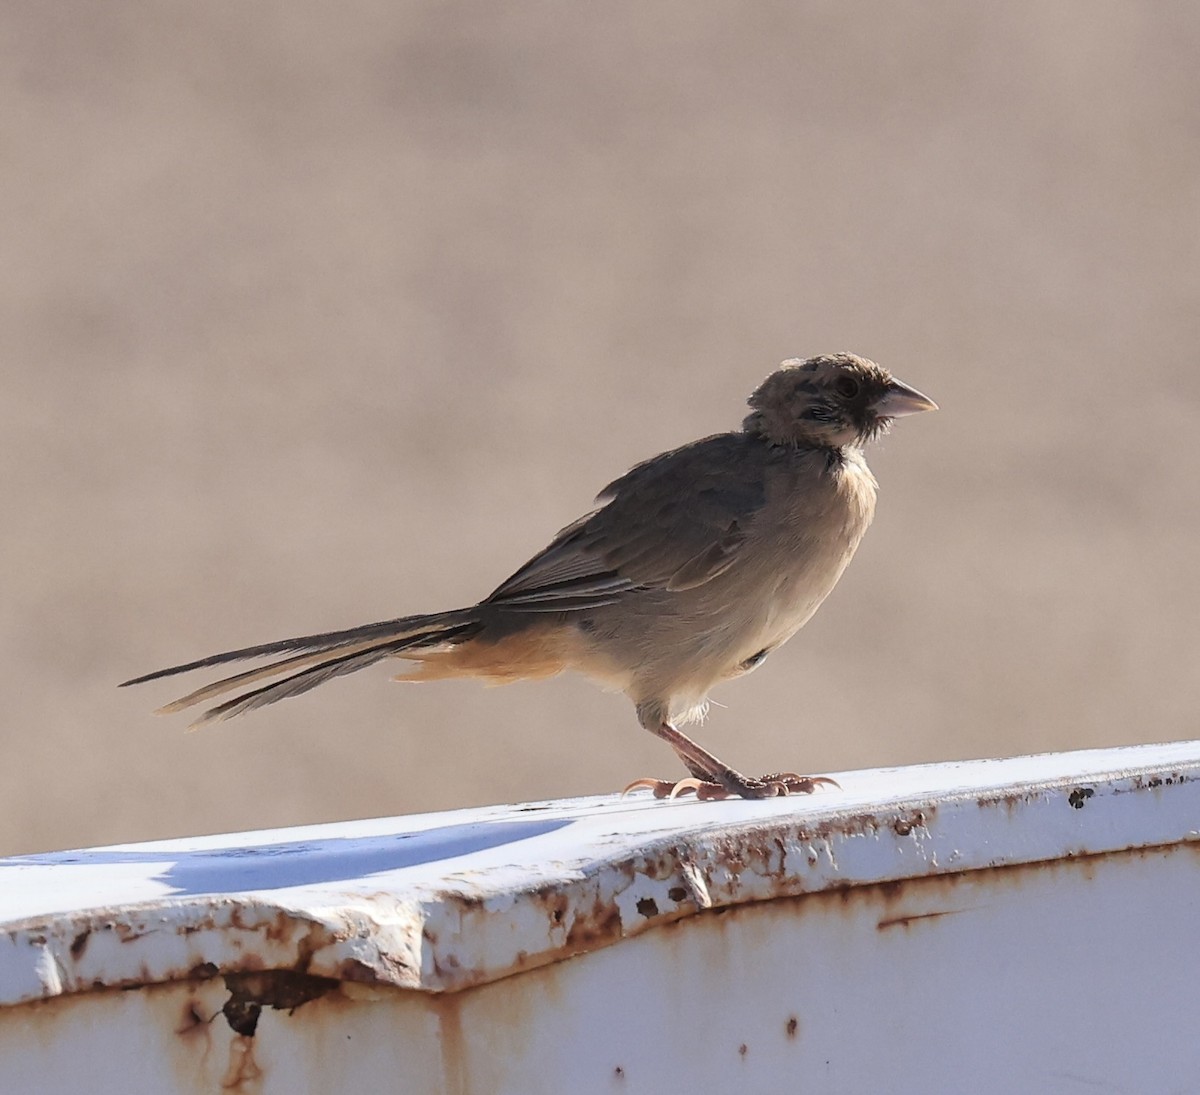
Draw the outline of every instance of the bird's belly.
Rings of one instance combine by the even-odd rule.
[[[831,572],[783,576],[762,605],[761,636],[772,646],[777,646],[791,637],[811,618],[835,585],[844,567],[844,562]]]
[[[723,659],[722,679],[742,675],[755,669],[765,660],[767,655],[787,641],[810,619],[832,587],[832,582],[822,588],[807,587],[797,590],[788,587],[792,584],[784,579],[770,597],[765,598],[758,606],[759,611],[729,632],[730,643]]]

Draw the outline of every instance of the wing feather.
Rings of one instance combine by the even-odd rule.
[[[504,582],[483,603],[506,609],[533,611],[583,610],[610,603],[636,587],[681,590],[701,585],[734,566],[755,514],[766,501],[763,474],[772,457],[770,448],[749,435],[729,433],[713,436],[647,460],[607,486],[597,497],[602,506],[562,530],[552,543]]]

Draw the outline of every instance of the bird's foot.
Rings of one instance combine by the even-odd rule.
[[[750,779],[733,773],[723,782],[692,777],[675,781],[647,778],[635,780],[623,789],[622,796],[636,789],[649,788],[657,799],[673,799],[694,793],[699,801],[720,800],[731,797],[754,799],[813,793],[818,785],[840,786],[834,779],[820,776],[803,776],[791,772],[770,774],[757,779]]]

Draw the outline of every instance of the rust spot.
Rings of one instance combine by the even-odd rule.
[[[569,898],[565,893],[559,892],[549,895],[547,906],[551,919],[555,925],[559,925],[564,921],[569,905]]]
[[[618,1079],[623,1080],[625,1076],[625,1072],[622,1066],[619,1065],[614,1068],[614,1076]]]
[[[85,928],[75,936],[70,946],[70,953],[73,959],[77,960],[80,959],[86,949],[91,933],[90,929]]]
[[[914,829],[922,829],[926,828],[925,814],[919,809],[905,816],[897,817],[893,822],[892,827],[895,833],[900,836],[910,835]]]
[[[234,973],[225,975],[224,981],[231,994],[221,1011],[236,1034],[253,1038],[263,1006],[291,1012],[305,1003],[329,993],[338,986],[338,981],[291,970],[273,970],[264,972]]]
[[[278,911],[264,924],[266,937],[270,942],[282,942],[288,939],[294,926],[290,915],[282,909]],[[253,925],[255,929],[261,925]]]
[[[565,943],[568,950],[579,950],[590,949],[618,940],[622,936],[620,913],[618,908],[598,899],[590,912],[577,915],[570,925]]]
[[[1073,790],[1068,797],[1069,804],[1075,809],[1082,809],[1086,800],[1092,797],[1095,793],[1093,788],[1085,787],[1078,787]]]
[[[211,962],[203,962],[189,968],[186,975],[186,979],[191,980],[207,980],[217,976],[219,971],[217,966]]]
[[[686,900],[689,896],[688,890],[682,886],[673,886],[668,891],[668,897],[677,904]]]
[[[115,931],[120,942],[125,943],[136,941],[142,937],[144,933],[138,926],[125,922],[114,923],[110,921],[102,925],[104,930]]]
[[[651,896],[637,900],[636,907],[638,913],[642,916],[647,918],[657,916],[659,911],[656,901]]]
[[[745,1043],[741,1043],[738,1048],[738,1053],[740,1057],[744,1059],[748,1052],[748,1045]]]
[[[231,1029],[237,1034],[247,1038],[254,1038],[258,1021],[261,1015],[261,1005],[256,1002],[239,997],[235,994],[228,999],[223,1007],[222,1011]]]
[[[998,806],[1002,807],[1010,816],[1023,806],[1036,800],[1042,792],[1010,792],[1002,794],[981,796],[978,800],[979,808],[988,808]]]
[[[1189,777],[1178,772],[1174,772],[1168,775],[1147,777],[1140,774],[1134,776],[1132,782],[1134,789],[1142,789],[1146,788],[1153,789],[1189,782]]]
[[[786,1036],[790,1039],[794,1039],[797,1035],[799,1026],[799,1022],[797,1017],[793,1015],[788,1018],[785,1027]]]
[[[629,873],[632,880],[633,874],[640,874],[654,881],[665,881],[675,874],[679,863],[687,856],[689,849],[674,845],[656,854],[638,857]]]

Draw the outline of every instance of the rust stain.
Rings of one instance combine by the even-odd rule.
[[[253,1037],[238,1035],[232,1041],[230,1045],[228,1066],[220,1081],[221,1088],[227,1090],[249,1090],[249,1084],[258,1087],[263,1076],[262,1070],[255,1060]]]
[[[614,942],[622,937],[622,925],[619,907],[598,896],[590,910],[578,913],[569,925],[564,946],[561,950],[569,954],[592,949]]]
[[[631,878],[640,875],[653,881],[665,881],[671,879],[676,873],[679,860],[686,854],[684,849],[673,845],[661,851],[639,855],[628,865],[630,869],[629,874]]]
[[[184,1038],[193,1037],[200,1032],[208,1032],[210,1024],[215,1015],[206,1017],[203,1015],[201,1002],[194,998],[190,998],[184,1003],[180,1022],[173,1033]]]
[[[215,978],[197,984],[182,1002],[175,1033],[180,1047],[187,1050],[180,1063],[190,1077],[202,1072],[214,1046],[212,1022],[223,1017],[233,1035],[229,1047],[229,1057],[219,1080],[222,1090],[260,1091],[265,1073],[255,1056],[255,1039],[263,1008],[270,1008],[292,1014],[300,1007],[316,999],[326,998],[335,1002],[343,1000],[338,981],[292,970],[228,973],[219,981]],[[219,1002],[221,982],[228,993],[223,1003]],[[165,991],[168,986],[150,986],[148,992]]]
[[[342,960],[330,973],[335,979],[362,984],[379,984],[392,985],[399,984],[404,974],[408,972],[407,964],[392,955],[382,955],[378,964],[374,965],[361,959],[352,957]],[[391,976],[381,976],[379,966],[386,968]]]
[[[220,961],[224,972],[262,971],[270,960],[262,954],[263,943],[294,952],[287,966],[305,973],[319,950],[349,938],[356,930],[349,925],[333,926],[281,909],[267,911],[256,907],[244,908],[224,904],[206,910],[185,923],[168,923],[160,915],[149,918],[132,913],[124,920],[115,919],[110,912],[104,915],[82,914],[60,923],[37,921],[10,925],[4,934],[29,946],[60,947],[63,983],[61,995],[104,988],[126,989],[213,976],[218,972],[217,965],[194,951],[178,968],[153,969],[146,963],[122,977],[84,978],[76,965],[86,963],[96,936],[104,935],[122,944],[133,944],[159,935],[187,939],[204,934],[222,936],[234,954]],[[399,959],[380,962],[386,971],[396,970],[396,980],[412,978]],[[387,980],[376,970],[368,979]],[[361,968],[354,979],[364,979]]]
[[[785,1032],[788,1039],[796,1039],[799,1028],[799,1020],[795,1015],[791,1015],[788,1019],[785,1025]]]
[[[203,1002],[195,996],[190,996],[184,1003],[179,1024],[174,1032],[179,1040],[176,1044],[184,1050],[186,1055],[182,1064],[182,1072],[189,1080],[204,1073],[213,1047],[212,1021],[220,1012],[205,1016]]]
[[[1003,808],[1010,816],[1024,807],[1038,800],[1045,792],[1040,789],[1009,792],[1001,794],[983,795],[976,800],[980,809],[988,809],[996,807]]]
[[[1077,787],[1069,793],[1068,800],[1069,804],[1076,810],[1082,809],[1087,800],[1094,796],[1094,789],[1089,787]]]
[[[568,895],[560,890],[552,892],[545,904],[553,924],[558,925],[562,924],[570,907],[570,903]]]
[[[222,1012],[231,1029],[238,1035],[245,1038],[251,1038],[255,1036],[258,1022],[261,1015],[262,1006],[254,1001],[240,998],[236,994],[230,996],[223,1007]]]
[[[927,829],[926,816],[922,810],[914,810],[907,814],[897,817],[892,823],[892,829],[898,836],[907,836],[917,829]]]
[[[442,1095],[469,1095],[467,1043],[463,1026],[459,996],[447,994],[434,994],[429,999],[429,1003],[437,1017],[442,1066]]]
[[[281,969],[262,972],[227,973],[223,978],[230,995],[222,1010],[230,1026],[238,1035],[253,1037],[263,1006],[291,1013],[304,1004],[338,989],[338,981],[301,972]]]
[[[272,942],[283,942],[289,939],[295,924],[291,917],[281,909],[263,924],[255,925],[255,930],[265,930],[266,938]]]
[[[181,1025],[175,1029],[175,1033],[181,1035],[189,1034],[198,1027],[206,1025],[208,1021],[201,1016],[198,1002],[189,998],[184,1006]]]
[[[1156,789],[1193,782],[1193,776],[1176,771],[1164,776],[1153,776],[1147,777],[1139,773],[1132,777],[1133,790]],[[1122,793],[1119,789],[1113,793]]]
[[[885,918],[879,921],[876,926],[880,932],[894,927],[907,927],[916,921],[936,919],[968,911],[967,909],[947,909]]]

